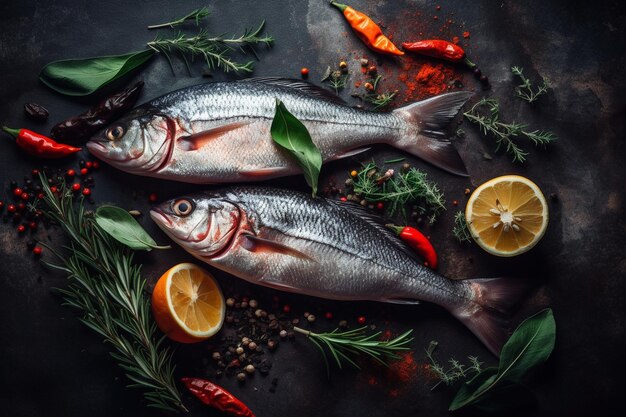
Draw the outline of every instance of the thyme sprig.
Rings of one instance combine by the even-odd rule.
[[[537,91],[533,91],[532,84],[530,80],[523,75],[523,68],[513,66],[511,69],[512,73],[520,78],[523,84],[518,85],[515,90],[517,97],[521,98],[529,103],[531,103],[538,99],[540,96],[546,93],[549,87],[547,80],[544,77],[543,84],[538,87]]]
[[[358,369],[361,369],[354,360],[361,355],[369,356],[384,365],[387,365],[387,360],[392,359],[400,359],[396,352],[410,350],[408,345],[414,339],[410,336],[413,330],[409,330],[393,339],[389,340],[380,340],[381,331],[367,335],[365,330],[369,327],[365,326],[357,329],[342,331],[336,329],[330,332],[322,333],[316,333],[297,327],[293,327],[294,331],[306,335],[310,341],[314,343],[319,349],[324,359],[327,369],[329,369],[329,364],[327,350],[335,361],[340,370],[344,363],[348,363]]]
[[[472,238],[465,215],[462,211],[457,211],[454,217],[454,222],[453,233],[456,238],[460,243],[467,242],[471,242]]]
[[[178,54],[189,68],[188,55],[192,60],[198,57],[202,58],[210,69],[218,68],[226,72],[253,72],[254,60],[243,63],[238,62],[232,58],[231,54],[237,47],[241,52],[246,53],[248,49],[255,53],[253,46],[260,44],[271,46],[275,39],[268,35],[261,35],[265,22],[263,21],[257,29],[246,29],[241,36],[229,38],[222,36],[212,36],[204,28],[194,36],[189,36],[180,31],[174,38],[165,38],[159,35],[152,41],[147,43],[148,47],[165,55],[171,66],[171,58],[173,54]]]
[[[433,356],[433,353],[438,345],[437,341],[431,341],[425,352],[430,363],[430,368],[437,376],[441,380],[430,389],[433,390],[442,383],[449,386],[460,380],[468,379],[470,377],[482,371],[482,364],[476,356],[468,356],[469,365],[465,365],[453,358],[449,359],[450,366],[448,368],[437,362]]]
[[[46,264],[67,274],[68,286],[59,290],[63,296],[66,304],[82,313],[81,321],[104,338],[114,349],[111,354],[131,382],[128,386],[141,389],[148,406],[170,411],[186,411],[173,378],[174,366],[172,362],[172,351],[161,344],[164,338],[158,338],[156,327],[151,315],[149,300],[144,290],[145,281],[141,278],[139,265],[134,262],[132,251],[115,240],[98,225],[91,214],[85,211],[82,195],[75,204],[71,190],[63,186],[58,195],[51,191],[45,176],[40,176],[44,193],[45,215],[61,227],[70,241],[65,253],[61,253],[44,244],[58,259],[58,264]]]
[[[406,218],[406,205],[411,204],[416,204],[420,213],[430,213],[429,222],[434,223],[439,214],[445,210],[445,200],[443,194],[434,182],[429,181],[425,172],[412,168],[398,174],[389,175],[379,174],[383,171],[373,161],[362,167],[352,182],[353,191],[358,198],[362,198],[369,202],[384,202],[391,216],[399,212]]]
[[[483,98],[475,104],[464,115],[468,120],[479,125],[481,131],[486,135],[492,134],[496,141],[496,152],[502,147],[505,147],[507,153],[513,156],[513,162],[524,162],[528,154],[513,139],[520,136],[524,136],[535,144],[535,146],[544,146],[558,139],[552,132],[535,130],[536,131],[527,131],[527,125],[514,122],[510,123],[505,123],[499,120],[499,104],[497,100],[492,98]],[[479,110],[483,106],[488,108],[490,114],[486,115],[480,113]]]
[[[197,27],[199,25],[201,20],[209,16],[211,12],[208,7],[201,7],[203,8],[196,9],[184,16],[178,19],[165,23],[148,26],[148,29],[154,29],[168,27],[174,28],[174,27],[182,24],[190,20],[194,20]]]

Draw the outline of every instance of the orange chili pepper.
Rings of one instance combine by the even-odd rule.
[[[362,41],[371,49],[377,52],[395,55],[404,55],[404,52],[398,49],[389,38],[385,36],[380,28],[371,18],[349,6],[331,1],[331,4],[343,12],[344,16],[352,28]]]

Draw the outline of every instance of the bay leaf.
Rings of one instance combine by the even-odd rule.
[[[307,183],[312,189],[313,197],[317,192],[318,181],[322,163],[322,157],[320,151],[313,142],[309,133],[304,124],[289,112],[281,101],[277,99],[275,115],[271,127],[271,135],[274,141],[292,155],[302,170]]]
[[[39,79],[50,88],[62,94],[70,96],[84,96],[89,95],[126,76],[129,76],[152,57],[156,54],[155,50],[148,49],[141,51],[133,52],[122,55],[106,56],[78,59],[70,59],[51,62],[44,66],[39,75]]]
[[[95,221],[103,230],[116,240],[132,249],[138,250],[165,249],[170,246],[159,246],[135,219],[135,218],[124,209],[114,206],[101,206],[96,210],[95,217]]]

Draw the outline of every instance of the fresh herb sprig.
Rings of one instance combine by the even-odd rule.
[[[354,193],[358,198],[362,198],[369,202],[384,202],[391,216],[399,212],[406,218],[406,205],[415,203],[422,214],[430,212],[429,223],[434,223],[439,214],[445,211],[445,200],[443,194],[434,182],[429,181],[425,172],[412,168],[398,174],[389,175],[379,174],[382,170],[375,163],[371,162],[363,167],[352,180],[352,185]]]
[[[166,38],[159,35],[152,41],[147,43],[147,46],[155,51],[163,54],[171,64],[171,59],[174,54],[178,54],[189,68],[188,56],[192,59],[198,57],[202,58],[210,69],[218,68],[226,72],[253,72],[254,60],[243,63],[238,62],[232,58],[231,53],[237,46],[244,54],[247,48],[253,48],[254,45],[263,44],[270,47],[274,40],[271,36],[261,35],[265,22],[263,21],[257,29],[248,29],[239,37],[228,38],[221,36],[212,36],[204,29],[194,36],[189,36],[180,31],[174,38]]]
[[[410,350],[408,345],[414,339],[410,336],[413,330],[409,330],[393,339],[389,340],[380,340],[381,331],[367,335],[365,330],[369,327],[365,326],[357,329],[342,331],[336,329],[331,332],[321,333],[316,333],[297,327],[293,327],[294,331],[306,335],[319,349],[324,359],[327,368],[329,370],[328,351],[340,369],[343,367],[344,362],[353,366],[358,369],[361,369],[354,360],[361,355],[369,356],[384,365],[387,365],[387,359],[399,359],[397,352]]]
[[[468,356],[469,365],[465,365],[452,357],[449,361],[450,365],[447,369],[434,358],[433,353],[438,345],[437,341],[431,341],[426,351],[426,355],[430,362],[430,368],[437,376],[441,380],[430,389],[433,390],[442,383],[448,386],[453,384],[460,380],[464,380],[482,371],[482,363],[474,356]]]
[[[514,122],[512,123],[505,123],[499,120],[499,104],[496,99],[488,98],[483,98],[475,104],[464,115],[468,120],[479,125],[481,131],[486,135],[492,135],[496,141],[496,152],[502,147],[505,147],[507,153],[513,157],[513,162],[524,162],[528,154],[516,143],[514,139],[520,136],[524,136],[537,146],[544,146],[558,139],[552,132],[535,130],[536,131],[527,131],[527,125]],[[479,109],[484,106],[488,108],[490,114],[486,115],[480,113]]]
[[[471,242],[472,238],[465,215],[462,211],[457,211],[454,217],[454,221],[453,234],[460,243],[467,242]]]
[[[546,93],[549,87],[547,80],[543,78],[543,84],[538,87],[537,91],[533,91],[533,89],[531,81],[523,75],[523,68],[513,66],[511,69],[512,73],[520,78],[523,84],[518,85],[515,90],[517,97],[521,98],[529,103],[531,103],[538,99],[540,96]]]
[[[369,82],[372,86],[371,90],[364,96],[364,100],[374,105],[373,110],[379,110],[388,106],[392,102],[396,95],[397,95],[398,91],[387,91],[380,93],[377,92],[380,80],[381,80],[383,75],[377,74],[375,78]]]
[[[208,7],[203,7],[198,9],[197,9],[178,19],[168,22],[160,24],[152,25],[148,26],[148,29],[154,29],[168,27],[174,28],[174,27],[182,24],[190,20],[194,20],[197,27],[201,20],[209,16],[211,12]]]
[[[144,289],[145,281],[140,274],[140,266],[134,262],[132,251],[105,232],[96,222],[91,214],[85,211],[82,195],[75,203],[72,192],[63,186],[57,195],[51,191],[45,176],[40,176],[44,193],[45,215],[61,227],[71,242],[63,254],[44,244],[58,258],[59,264],[46,264],[67,274],[68,286],[59,290],[63,296],[66,304],[82,313],[81,321],[104,338],[114,349],[111,355],[125,372],[131,383],[129,387],[141,389],[148,406],[170,411],[188,411],[183,404],[173,376],[174,368],[171,350],[163,346],[163,337],[157,337],[156,325],[152,319],[149,301]]]
[[[337,95],[341,89],[345,88],[349,75],[339,70],[335,70],[337,71],[332,71],[326,80],[329,82],[330,86],[334,89]]]

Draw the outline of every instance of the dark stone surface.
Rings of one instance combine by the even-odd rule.
[[[460,246],[451,236],[453,206],[429,232],[441,256],[440,273],[453,278],[508,275],[531,278],[539,284],[516,317],[517,322],[541,306],[551,305],[557,320],[557,346],[550,361],[529,384],[537,397],[537,407],[519,413],[526,416],[587,415],[618,402],[618,387],[623,385],[625,259],[624,182],[626,78],[622,75],[626,66],[625,16],[617,2],[529,1],[525,2],[403,1],[356,2],[355,6],[395,29],[395,39],[415,39],[402,12],[421,12],[423,37],[460,36],[464,30],[471,31],[471,53],[491,80],[492,90],[484,94],[500,98],[503,117],[555,132],[560,139],[546,151],[534,149],[525,165],[513,165],[507,156],[493,153],[493,144],[465,123],[467,137],[456,144],[470,171],[470,180],[450,176],[409,157],[442,186],[448,201],[466,202],[463,190],[505,173],[517,173],[535,180],[546,195],[557,195],[550,203],[551,217],[547,234],[533,251],[513,259],[497,259],[473,245]],[[96,335],[82,325],[52,289],[64,286],[64,278],[35,263],[26,249],[26,237],[18,238],[13,225],[0,223],[2,341],[0,345],[0,415],[13,416],[135,416],[156,414],[143,406],[140,393],[124,388],[127,382]],[[90,100],[72,100],[53,93],[37,81],[38,70],[47,62],[58,59],[121,53],[139,49],[154,36],[144,27],[178,15],[205,2],[129,1],[38,1],[1,2],[0,9],[0,123],[47,132],[53,123],[83,111]],[[406,383],[388,379],[378,368],[362,372],[334,370],[329,381],[317,350],[301,338],[292,343],[283,343],[272,357],[274,365],[268,378],[257,375],[240,387],[232,377],[219,381],[248,404],[260,416],[445,416],[454,390],[429,391],[433,381],[419,376]],[[276,47],[261,54],[254,75],[298,76],[300,67],[309,66],[314,83],[328,65],[356,54],[370,54],[348,31],[340,15],[321,0],[216,2],[208,24],[214,33],[238,31],[266,19],[268,32],[276,37]],[[311,310],[320,317],[328,310],[354,323],[361,313],[382,329],[415,329],[413,347],[418,364],[425,361],[423,350],[431,339],[440,341],[439,357],[477,355],[491,365],[496,361],[460,323],[435,306],[408,307],[367,303],[338,303],[281,293],[281,301],[294,305],[294,317]],[[156,190],[162,200],[198,187],[133,177],[105,166],[96,176],[95,200],[148,211],[147,194]],[[200,64],[189,77],[181,64],[176,64],[174,77],[164,59],[154,59],[140,76],[146,81],[142,102],[177,88],[202,82]],[[0,142],[0,201],[8,201],[8,183],[29,173],[39,162],[25,156],[5,137]],[[553,88],[533,106],[513,97],[512,65],[523,66],[530,79],[547,78]],[[205,344],[176,347],[177,375],[202,375],[211,351]],[[322,182],[342,182],[348,170],[373,157],[379,161],[402,155],[399,151],[378,147],[357,159],[333,163],[325,167]],[[151,286],[167,267],[191,258],[178,247],[168,252],[142,255],[143,273]],[[226,294],[234,290],[269,301],[275,292],[217,273]],[[25,119],[21,106],[32,100],[47,107],[52,117],[42,126]],[[185,396],[193,415],[218,415]],[[39,231],[36,237],[57,245],[60,241],[56,232]],[[273,183],[303,189],[304,180],[294,177]],[[466,88],[481,94],[479,85],[468,72],[464,77]],[[146,217],[141,221],[162,243],[166,239]],[[464,25],[441,32],[444,17]],[[383,59],[380,71],[393,71],[394,61]],[[275,393],[270,393],[271,379],[279,378]],[[482,159],[485,151],[495,155],[492,161]],[[316,328],[332,328],[321,319]],[[215,80],[233,78],[217,73]]]

